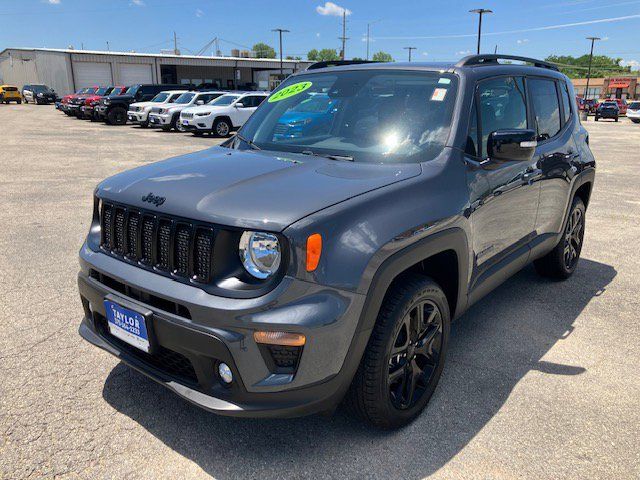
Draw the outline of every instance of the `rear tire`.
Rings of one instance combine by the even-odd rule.
[[[450,315],[448,301],[441,287],[428,277],[409,273],[396,280],[385,296],[373,330],[359,367],[355,375],[346,398],[347,404],[360,416],[368,422],[380,428],[391,429],[402,427],[416,418],[426,406],[434,391],[443,370],[450,331]]]
[[[534,261],[534,266],[537,272],[542,276],[558,280],[564,280],[569,278],[574,272],[577,266],[579,260],[584,237],[586,208],[583,202],[579,197],[575,197],[572,203],[561,239],[553,250],[546,255]]]
[[[630,120],[634,123],[640,123],[640,119],[639,119],[634,118]]]
[[[597,122],[599,119],[598,115],[595,116],[595,121]]]
[[[618,122],[619,121],[618,117],[615,117],[615,122]]]
[[[17,100],[17,104],[21,104],[22,102],[22,100]]]

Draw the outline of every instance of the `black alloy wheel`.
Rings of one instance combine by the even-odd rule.
[[[582,209],[574,208],[570,214],[565,231],[564,238],[564,248],[563,250],[565,266],[568,270],[573,270],[579,258],[584,234],[584,212]]]
[[[403,410],[413,407],[426,392],[432,378],[440,363],[442,347],[443,330],[442,315],[437,305],[432,300],[420,300],[407,314],[400,325],[390,356],[388,378],[388,384],[390,399],[395,408]]]

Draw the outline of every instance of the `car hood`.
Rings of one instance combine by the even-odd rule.
[[[192,106],[185,110],[185,112],[192,113],[210,112],[221,111],[230,108],[230,106],[219,106],[204,104],[206,105]]]
[[[203,151],[166,160],[121,173],[102,182],[98,187],[97,195],[102,198],[145,209],[216,224],[273,231],[281,231],[296,221],[315,212],[358,195],[419,175],[421,171],[420,164],[387,165],[345,162],[298,154],[257,151],[241,151],[215,147]],[[143,201],[149,194],[166,199],[159,206]]]
[[[143,107],[157,106],[162,104],[164,102],[155,102],[147,101],[145,102],[135,102],[130,105],[132,107],[140,107],[145,108]]]

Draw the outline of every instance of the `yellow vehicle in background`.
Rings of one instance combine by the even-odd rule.
[[[18,104],[22,104],[22,97],[19,90],[16,86],[6,85],[0,85],[0,102],[3,102],[7,104],[13,101],[17,102]]]

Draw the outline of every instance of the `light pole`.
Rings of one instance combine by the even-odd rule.
[[[284,29],[279,28],[275,29],[272,29],[272,32],[278,32],[279,34],[279,43],[280,65],[280,74],[282,77],[283,73],[283,60],[282,39],[282,33],[288,33],[291,31]]]
[[[367,62],[369,60],[370,48],[370,26],[377,23],[381,21],[383,19],[379,19],[377,20],[372,22],[368,22],[367,24],[366,45],[366,58]]]
[[[591,45],[589,61],[588,69],[586,86],[585,91],[585,100],[589,99],[588,98],[589,90],[589,84],[591,71],[593,52],[594,48],[594,44],[596,40],[600,40],[602,38],[596,37],[586,37],[586,39],[591,41]]]
[[[411,62],[412,53],[413,52],[411,51],[416,49],[416,47],[403,47],[403,49],[408,50],[408,61]]]
[[[493,13],[493,11],[489,9],[486,9],[480,8],[478,9],[473,9],[468,12],[473,13],[478,13],[479,15],[478,29],[477,48],[477,54],[480,54],[481,36],[482,23],[482,19],[483,15],[489,13]]]

